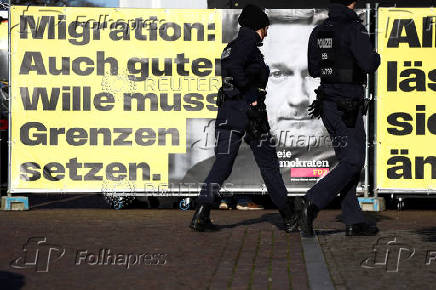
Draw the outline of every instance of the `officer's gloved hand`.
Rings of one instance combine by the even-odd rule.
[[[308,114],[312,119],[315,118],[320,118],[321,112],[321,108],[320,101],[318,100],[314,100],[311,105],[308,106]]]
[[[266,97],[267,93],[268,92],[264,89],[260,88],[258,88],[258,95],[257,100],[258,102],[263,103]]]
[[[251,110],[262,111],[266,110],[266,107],[264,101],[265,101],[265,97],[267,93],[266,90],[265,90],[261,88],[257,88],[257,94],[256,100],[249,105],[249,109]]]
[[[225,95],[223,87],[221,87],[218,91],[216,103],[217,106],[220,107],[222,106],[225,100]]]
[[[317,98],[313,101],[311,105],[308,106],[308,114],[312,119],[315,118],[320,118],[322,111],[322,94],[320,90],[316,89],[314,90],[317,95]]]

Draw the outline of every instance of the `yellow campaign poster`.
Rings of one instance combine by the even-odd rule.
[[[215,118],[217,109],[215,104],[216,94],[221,82],[216,70],[224,46],[221,35],[221,14],[220,10],[75,8],[11,6],[11,149],[10,192],[55,191],[79,191],[100,192],[106,187],[117,186],[117,190],[144,191],[146,186],[168,183],[169,153],[186,153],[186,118]]]
[[[382,62],[378,71],[377,90],[377,165],[377,189],[424,190],[436,190],[436,82],[436,10],[431,8],[383,8],[378,10],[378,51],[381,55]]]

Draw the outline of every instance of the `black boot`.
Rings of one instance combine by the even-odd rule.
[[[314,233],[313,228],[313,222],[315,218],[316,218],[319,211],[318,207],[315,204],[305,197],[300,197],[296,200],[299,213],[299,223],[301,231],[302,236],[305,237],[313,237]]]
[[[192,219],[191,223],[189,226],[192,230],[200,232],[207,231],[216,231],[217,229],[215,225],[211,222],[210,217],[210,213],[211,207],[206,205],[198,205]]]
[[[284,225],[284,229],[287,233],[296,232],[298,231],[298,217],[295,213],[294,207],[292,206],[290,202],[288,202],[286,208],[279,210],[279,212],[283,220]]]
[[[374,236],[378,233],[379,229],[374,225],[370,225],[366,223],[358,223],[356,224],[346,225],[345,235],[348,236]]]
[[[206,209],[204,218],[205,225],[208,229],[210,231],[214,231],[218,230],[218,227],[211,222],[210,216],[211,206],[207,206]]]

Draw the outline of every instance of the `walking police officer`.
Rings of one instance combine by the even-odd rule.
[[[356,196],[356,189],[365,160],[365,149],[366,143],[363,116],[366,112],[367,106],[364,100],[364,86],[367,73],[374,73],[380,64],[380,57],[373,49],[367,32],[358,16],[354,11],[357,1],[343,0],[332,0],[329,9],[329,18],[320,25],[314,28],[309,40],[308,49],[308,62],[309,74],[313,77],[321,77],[321,86],[316,90],[317,98],[311,105],[309,110],[313,117],[321,117],[324,124],[331,137],[336,156],[339,162],[335,168],[310,189],[304,197],[297,199],[297,206],[300,210],[299,214],[301,231],[304,236],[313,236],[313,221],[316,217],[319,210],[325,208],[340,192],[343,198],[341,203],[342,219],[346,226],[346,235],[374,235],[379,231],[375,225],[371,225],[365,221]]]
[[[231,173],[233,164],[243,138],[249,144],[272,200],[277,207],[284,221],[286,231],[291,232],[297,230],[297,223],[293,208],[287,197],[287,191],[280,173],[278,160],[275,148],[271,139],[264,100],[266,94],[265,90],[269,75],[269,70],[258,47],[262,45],[262,41],[267,35],[267,30],[270,23],[268,17],[262,9],[254,5],[247,5],[239,16],[238,21],[241,26],[237,38],[230,42],[223,51],[221,58],[221,73],[223,86],[219,91],[217,100],[218,112],[215,124],[215,136],[217,140],[215,150],[215,161],[202,187],[197,203],[197,207],[189,227],[195,231],[212,231],[217,229],[210,219],[210,209],[217,201],[220,188],[223,183]]]

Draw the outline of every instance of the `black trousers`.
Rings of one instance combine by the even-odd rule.
[[[217,201],[219,197],[219,192],[220,188],[224,182],[231,174],[233,165],[243,138],[241,131],[222,128],[215,128],[216,143],[215,150],[215,161],[202,187],[198,200],[199,204],[206,204],[211,205]],[[284,209],[287,205],[287,190],[284,184],[279,168],[279,162],[277,156],[275,147],[269,137],[262,140],[252,141],[249,144],[261,173],[263,179],[273,202],[279,209]],[[237,170],[244,170],[242,167]]]
[[[335,168],[323,178],[321,179],[307,192],[306,197],[314,203],[320,209],[324,208],[335,198],[338,193],[341,193],[342,199],[341,205],[343,222],[346,224],[352,224],[366,222],[363,215],[356,196],[356,188],[360,178],[360,174],[365,162],[365,156],[366,136],[364,128],[363,116],[361,110],[359,111],[354,128],[348,128],[341,118],[344,113],[338,110],[335,102],[330,100],[323,100],[323,112],[321,115],[322,120],[333,141],[335,154],[339,162]]]

